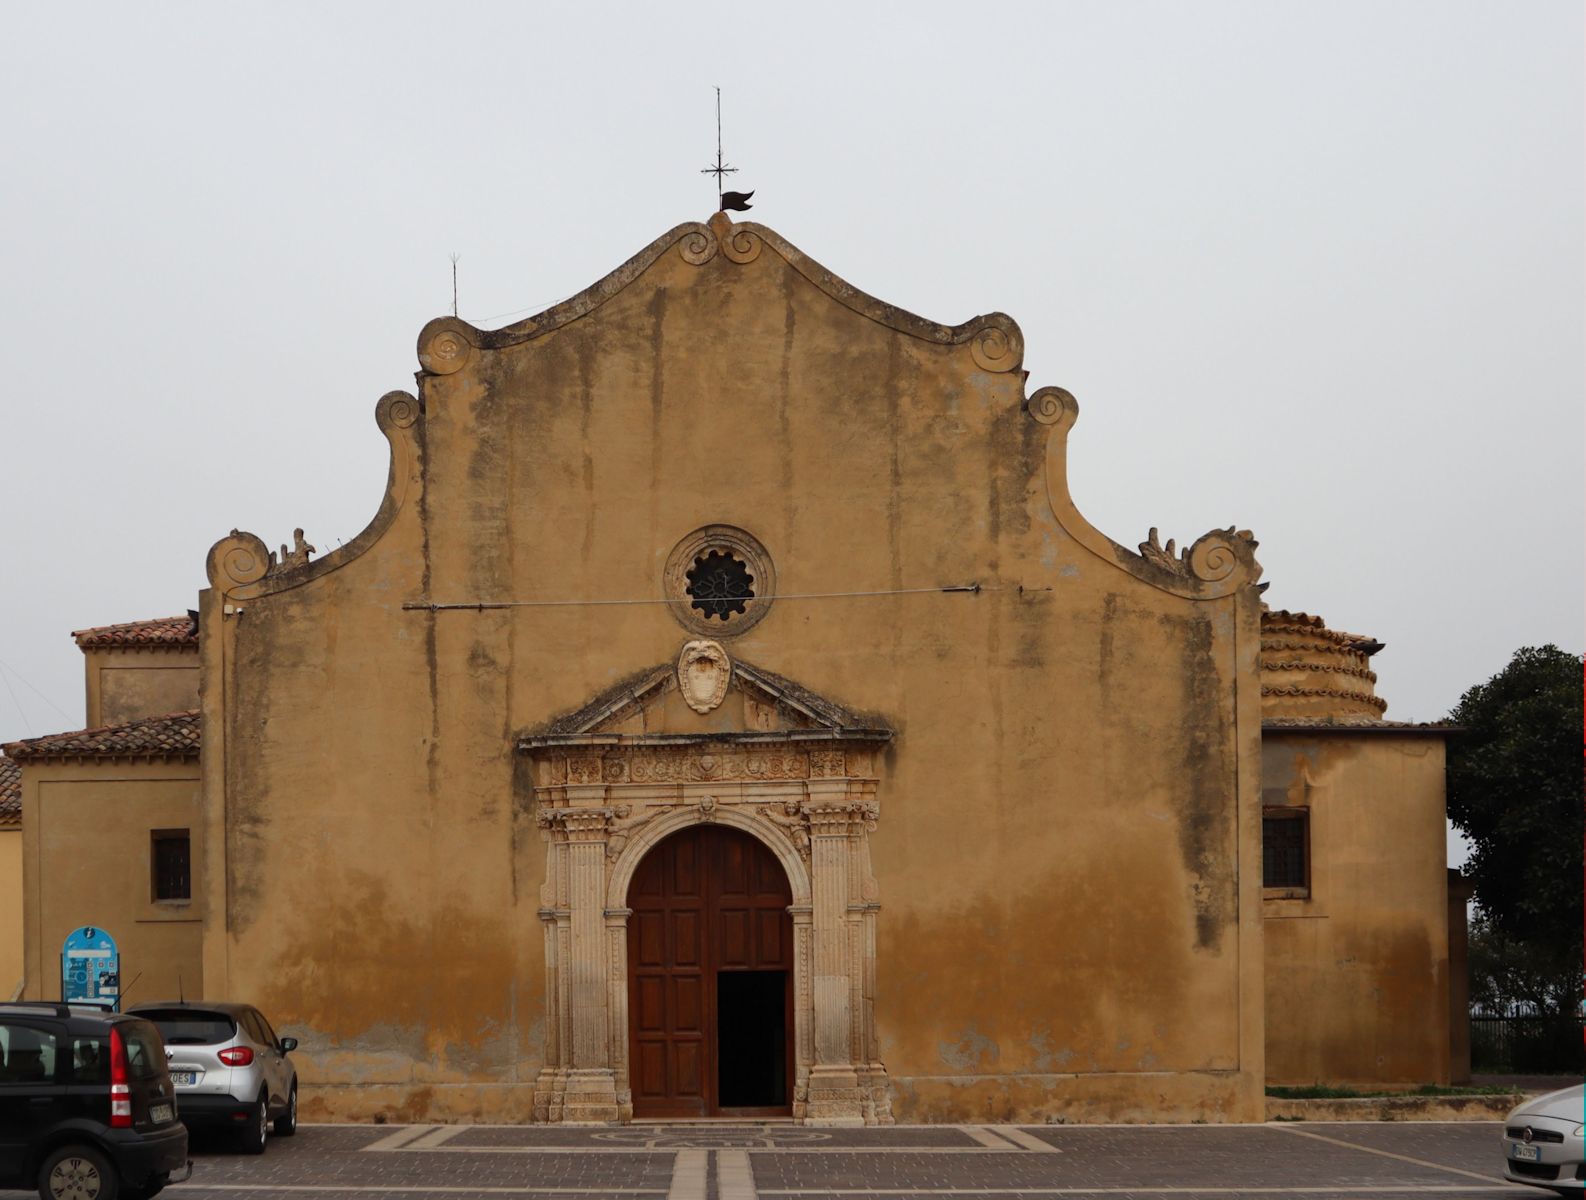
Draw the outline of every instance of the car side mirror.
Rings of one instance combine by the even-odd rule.
[[[280,1049],[284,1053],[289,1053],[297,1048],[298,1044],[298,1040],[292,1037],[282,1037],[279,1042]]]

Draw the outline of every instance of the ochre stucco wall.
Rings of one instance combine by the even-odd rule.
[[[154,830],[189,828],[194,864],[202,862],[198,764],[184,761],[95,763],[28,762],[22,771],[24,912],[28,950],[26,998],[54,1000],[60,998],[60,948],[71,929],[90,924],[111,932],[121,953],[125,993],[130,1003],[175,997],[181,988],[189,999],[202,997],[202,926],[204,907],[194,866],[195,897],[188,903],[152,900],[150,832]]]
[[[199,677],[197,648],[160,647],[84,649],[87,717],[88,727],[112,725],[142,718],[196,709],[198,703]]]
[[[675,659],[687,633],[659,603],[423,613],[402,603],[656,599],[670,549],[698,526],[724,522],[751,531],[775,559],[781,601],[729,651],[894,727],[871,845],[879,895],[876,1018],[898,1121],[1260,1118],[1262,1065],[1259,879],[1241,888],[1235,864],[1259,857],[1256,599],[1250,588],[1214,599],[1184,599],[1081,543],[1056,520],[1045,482],[1048,427],[1024,412],[1022,372],[981,367],[968,346],[915,338],[834,300],[769,247],[749,262],[689,263],[674,247],[587,315],[509,347],[470,350],[463,370],[421,377],[422,415],[388,401],[381,418],[394,442],[393,489],[375,531],[312,569],[211,589],[203,598],[206,823],[211,835],[205,989],[255,1001],[300,1039],[305,1115],[522,1119],[545,1051],[545,951],[539,911],[546,856],[514,739],[638,670]],[[972,584],[982,591],[800,600],[799,595]],[[237,557],[237,579],[263,574]]]
[[[1309,898],[1265,900],[1267,1078],[1279,1084],[1421,1084],[1449,1082],[1449,983],[1443,738],[1381,731],[1310,734],[1268,731],[1263,744],[1263,787],[1269,803],[1308,804],[1310,812],[1311,884]]]
[[[10,999],[23,977],[23,933],[22,830],[20,825],[0,827],[0,1000]]]

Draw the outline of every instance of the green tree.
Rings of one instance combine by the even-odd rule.
[[[1586,838],[1586,794],[1583,790],[1583,658],[1552,645],[1520,648],[1503,671],[1466,692],[1449,717],[1465,731],[1449,739],[1448,816],[1473,844],[1464,872],[1473,881],[1483,953],[1509,957],[1516,986],[1523,975],[1528,1000],[1554,1012],[1573,1012],[1581,999],[1583,938],[1583,842]],[[1485,963],[1485,974],[1502,976],[1500,962]]]

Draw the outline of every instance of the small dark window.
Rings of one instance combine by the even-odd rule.
[[[1268,888],[1308,889],[1308,810],[1301,808],[1267,809],[1263,816],[1263,887]]]
[[[176,900],[189,900],[191,896],[190,832],[185,829],[157,830],[151,832],[151,848],[153,896],[155,901]]]
[[[687,594],[692,598],[691,607],[700,610],[707,620],[714,616],[725,622],[733,615],[745,613],[747,601],[754,598],[753,577],[743,562],[730,553],[713,550],[695,559],[693,566],[685,575],[688,581]]]
[[[78,1084],[108,1083],[110,1078],[108,1046],[108,1040],[93,1036],[74,1036],[70,1043],[71,1049],[70,1082]]]
[[[0,1024],[0,1085],[53,1083],[55,1079],[57,1039],[54,1034],[23,1025],[11,1024]]]
[[[218,1045],[230,1041],[236,1034],[236,1024],[230,1016],[221,1012],[192,1009],[151,1009],[139,1008],[136,1015],[155,1024],[167,1046],[184,1045]]]

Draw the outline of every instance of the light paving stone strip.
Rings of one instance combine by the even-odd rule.
[[[669,1189],[667,1193],[667,1200],[706,1200],[707,1186],[708,1151],[700,1149],[686,1149],[678,1152]]]
[[[1058,1148],[1014,1126],[1001,1125],[990,1127],[999,1136],[1026,1149],[1046,1153],[1062,1153]]]
[[[989,1128],[981,1126],[966,1125],[959,1127],[961,1131],[984,1147],[995,1150],[1010,1151],[1018,1148],[1014,1143],[999,1136]]]
[[[719,1200],[756,1200],[757,1194],[748,1152],[744,1150],[723,1150],[717,1152],[717,1179]]]
[[[390,1134],[362,1148],[363,1152],[379,1152],[395,1150],[426,1134],[445,1127],[430,1125],[414,1125],[399,1128]]]

